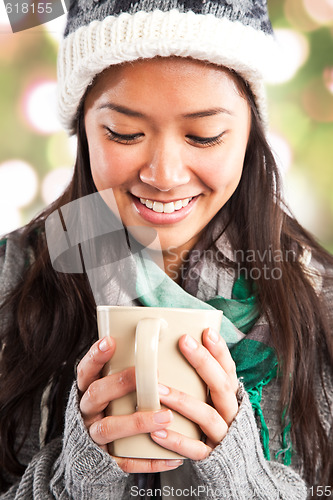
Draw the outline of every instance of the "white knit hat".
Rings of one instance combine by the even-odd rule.
[[[111,65],[142,59],[173,56],[188,57],[224,66],[237,72],[250,86],[261,118],[265,127],[267,123],[266,99],[264,80],[268,68],[277,49],[267,11],[266,0],[140,0],[133,2],[126,0],[71,0],[64,40],[59,48],[58,63],[58,87],[59,117],[65,129],[70,133],[75,133],[78,107],[82,98],[95,76]]]

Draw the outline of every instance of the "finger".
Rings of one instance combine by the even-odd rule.
[[[106,417],[91,425],[89,431],[91,437],[97,444],[101,445],[109,443],[120,438],[145,433],[149,433],[166,427],[172,422],[173,418],[171,410],[166,409],[154,412],[136,412],[130,415],[114,416]]]
[[[238,404],[232,384],[227,374],[216,359],[212,356],[208,350],[189,335],[181,336],[179,344],[181,350],[186,358],[196,370],[199,375],[205,382],[210,390],[212,400],[216,409],[229,426],[238,412]]]
[[[135,390],[135,371],[134,367],[131,367],[122,371],[93,381],[83,395],[80,402],[80,409],[83,416],[88,419],[104,410],[110,402],[123,396]]]
[[[177,468],[183,464],[183,459],[171,459],[167,460],[153,459],[138,459],[117,457],[113,457],[117,463],[120,468],[125,472],[130,473],[152,473],[161,472]]]
[[[104,337],[104,338],[94,343],[91,347],[86,355],[81,360],[77,368],[77,382],[79,390],[81,393],[85,392],[92,382],[99,378],[102,369],[106,362],[110,360],[115,350],[115,341],[110,337]]]
[[[201,441],[192,439],[188,437],[171,430],[162,429],[151,433],[151,437],[155,442],[163,447],[193,460],[202,460],[208,456],[213,449]]]
[[[181,414],[195,423],[199,425],[204,434],[213,442],[215,446],[224,438],[228,430],[228,426],[216,409],[206,403],[201,402],[189,395],[175,389],[159,384],[159,393],[161,403]]]
[[[224,339],[213,329],[209,328],[204,330],[202,340],[203,340],[203,344],[209,351],[219,363],[230,378],[232,387],[236,394],[238,387],[238,381],[236,369],[236,365],[231,355],[227,345]]]
[[[90,427],[93,423],[98,421],[105,417],[105,414],[103,413],[98,413],[100,414],[96,414],[89,417],[85,417],[83,414],[83,417],[84,423],[87,429],[89,430]]]

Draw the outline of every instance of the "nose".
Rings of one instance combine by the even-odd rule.
[[[190,168],[186,164],[182,144],[177,143],[176,141],[164,139],[154,143],[150,149],[147,160],[140,170],[139,176],[141,181],[160,191],[170,191],[188,183],[190,179]]]

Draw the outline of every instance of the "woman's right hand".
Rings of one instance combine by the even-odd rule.
[[[108,452],[107,445],[116,439],[141,433],[150,433],[167,428],[173,418],[171,410],[166,409],[157,411],[136,412],[130,415],[105,417],[104,410],[110,402],[135,390],[135,374],[134,367],[129,368],[122,371],[105,377],[101,377],[103,366],[112,358],[116,347],[114,339],[106,337],[94,343],[77,367],[77,383],[80,395],[80,410],[85,424],[91,437],[104,451]],[[114,457],[114,458],[122,470],[130,473],[147,472],[159,472],[173,469],[178,467],[182,464],[183,460],[142,459]]]

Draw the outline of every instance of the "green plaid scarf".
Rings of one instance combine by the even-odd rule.
[[[223,314],[220,334],[225,340],[236,364],[238,378],[242,381],[250,399],[254,412],[259,417],[261,424],[261,437],[265,458],[270,461],[269,440],[269,433],[261,408],[262,388],[274,378],[277,374],[278,361],[274,350],[269,344],[269,329],[267,324],[256,325],[259,315],[255,293],[242,273],[234,283],[230,300],[218,295],[204,301],[190,294],[166,275],[161,279],[162,270],[150,260],[141,261],[140,265],[137,265],[137,277],[136,290],[141,305],[151,307],[175,307],[179,308],[214,309],[222,310]],[[284,464],[289,465],[291,461],[291,446],[289,438],[290,424],[283,430],[282,439],[282,449],[277,453],[284,455]]]

